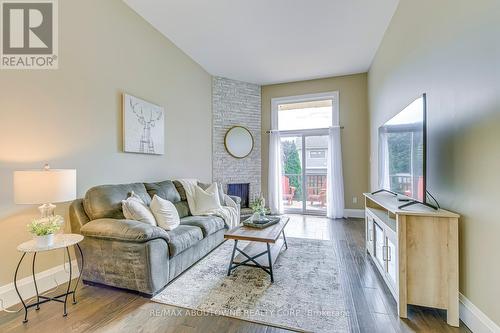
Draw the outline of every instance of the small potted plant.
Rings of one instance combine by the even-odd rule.
[[[31,223],[27,225],[28,231],[32,234],[37,246],[40,247],[48,247],[54,244],[54,235],[61,227],[63,223],[63,218],[58,215],[54,215],[56,216],[51,216],[33,219]]]
[[[251,202],[250,207],[254,213],[253,212],[252,220],[255,221],[264,220],[265,218],[266,213],[268,213],[268,209],[265,206],[265,200],[263,196],[261,196]]]

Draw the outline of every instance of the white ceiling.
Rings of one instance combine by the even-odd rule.
[[[370,65],[399,0],[180,0],[123,0],[133,9],[211,74],[238,80],[260,84],[278,83],[366,72]]]

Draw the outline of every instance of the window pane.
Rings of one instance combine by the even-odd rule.
[[[302,173],[302,137],[298,136],[292,137],[281,137],[282,170],[282,189],[283,201],[285,209],[302,209],[303,205]]]
[[[278,130],[294,130],[303,129],[326,128],[332,126],[332,100],[319,100],[321,101],[316,101],[282,104],[278,105]]]
[[[326,208],[327,204],[326,200],[327,186],[327,163],[328,141],[328,136],[305,136],[306,156],[306,165],[305,169],[306,177],[306,191],[306,210],[318,213],[326,213]]]
[[[324,150],[312,150],[308,153],[310,154],[310,158],[325,158],[326,155]]]

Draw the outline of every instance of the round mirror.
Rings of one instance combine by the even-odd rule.
[[[243,158],[249,155],[253,149],[254,143],[253,137],[247,128],[240,126],[234,126],[228,130],[225,136],[225,147],[230,155],[236,158]]]

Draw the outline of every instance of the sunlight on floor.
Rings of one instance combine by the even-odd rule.
[[[285,229],[285,233],[287,237],[292,237],[313,239],[328,240],[333,239],[332,235],[331,220],[325,217],[321,217],[315,216],[307,215],[285,214],[291,218]]]

